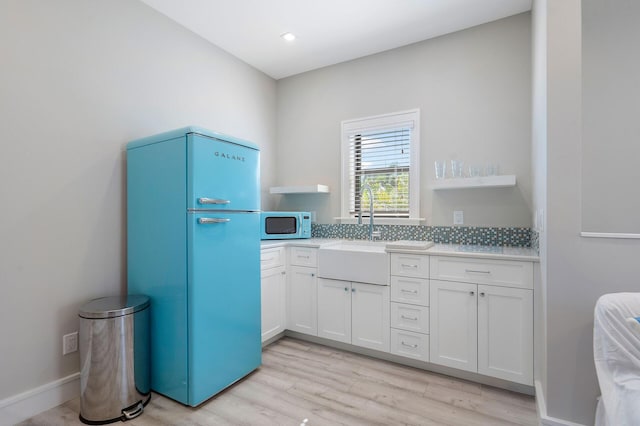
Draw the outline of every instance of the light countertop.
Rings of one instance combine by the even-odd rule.
[[[449,256],[477,258],[491,259],[514,260],[539,262],[539,256],[533,249],[521,247],[487,246],[477,245],[444,244],[436,244],[425,250],[420,250],[389,248],[386,251],[390,253],[406,253]],[[327,244],[334,244],[341,239],[319,238],[312,238],[310,239],[272,240],[265,240],[261,242],[261,249],[291,246],[319,248]]]
[[[321,238],[311,238],[307,239],[299,239],[277,240],[261,240],[261,249],[270,248],[282,247],[284,246],[313,247],[318,248],[325,244],[331,243],[335,243],[339,241],[339,239]]]

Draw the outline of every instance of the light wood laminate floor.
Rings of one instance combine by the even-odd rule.
[[[462,380],[290,338],[284,338],[265,348],[263,354],[263,365],[248,377],[196,408],[190,408],[154,393],[142,416],[124,424],[130,426],[157,425],[298,425],[308,418],[307,426],[338,425],[538,425],[534,397],[532,397]],[[83,425],[78,419],[79,399],[75,399],[25,421],[20,425]]]

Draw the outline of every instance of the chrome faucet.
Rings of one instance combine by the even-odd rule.
[[[362,187],[359,195],[360,201],[360,206],[358,214],[358,225],[362,224],[362,196],[364,191],[367,191],[369,198],[369,210],[370,214],[369,221],[368,240],[373,241],[375,237],[380,237],[380,231],[373,231],[374,223],[374,209],[373,205],[374,199],[372,190],[369,184],[365,183]]]

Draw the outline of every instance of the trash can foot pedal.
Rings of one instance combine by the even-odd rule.
[[[123,421],[129,420],[134,418],[138,416],[142,413],[144,409],[144,405],[142,401],[139,401],[139,402],[130,407],[128,407],[122,410],[123,415],[122,418]]]

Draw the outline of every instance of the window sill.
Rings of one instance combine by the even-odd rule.
[[[374,225],[426,225],[426,218],[374,218]],[[335,217],[334,220],[339,224],[357,224],[358,220],[357,218],[349,217]],[[369,224],[369,217],[362,217],[362,224]]]

